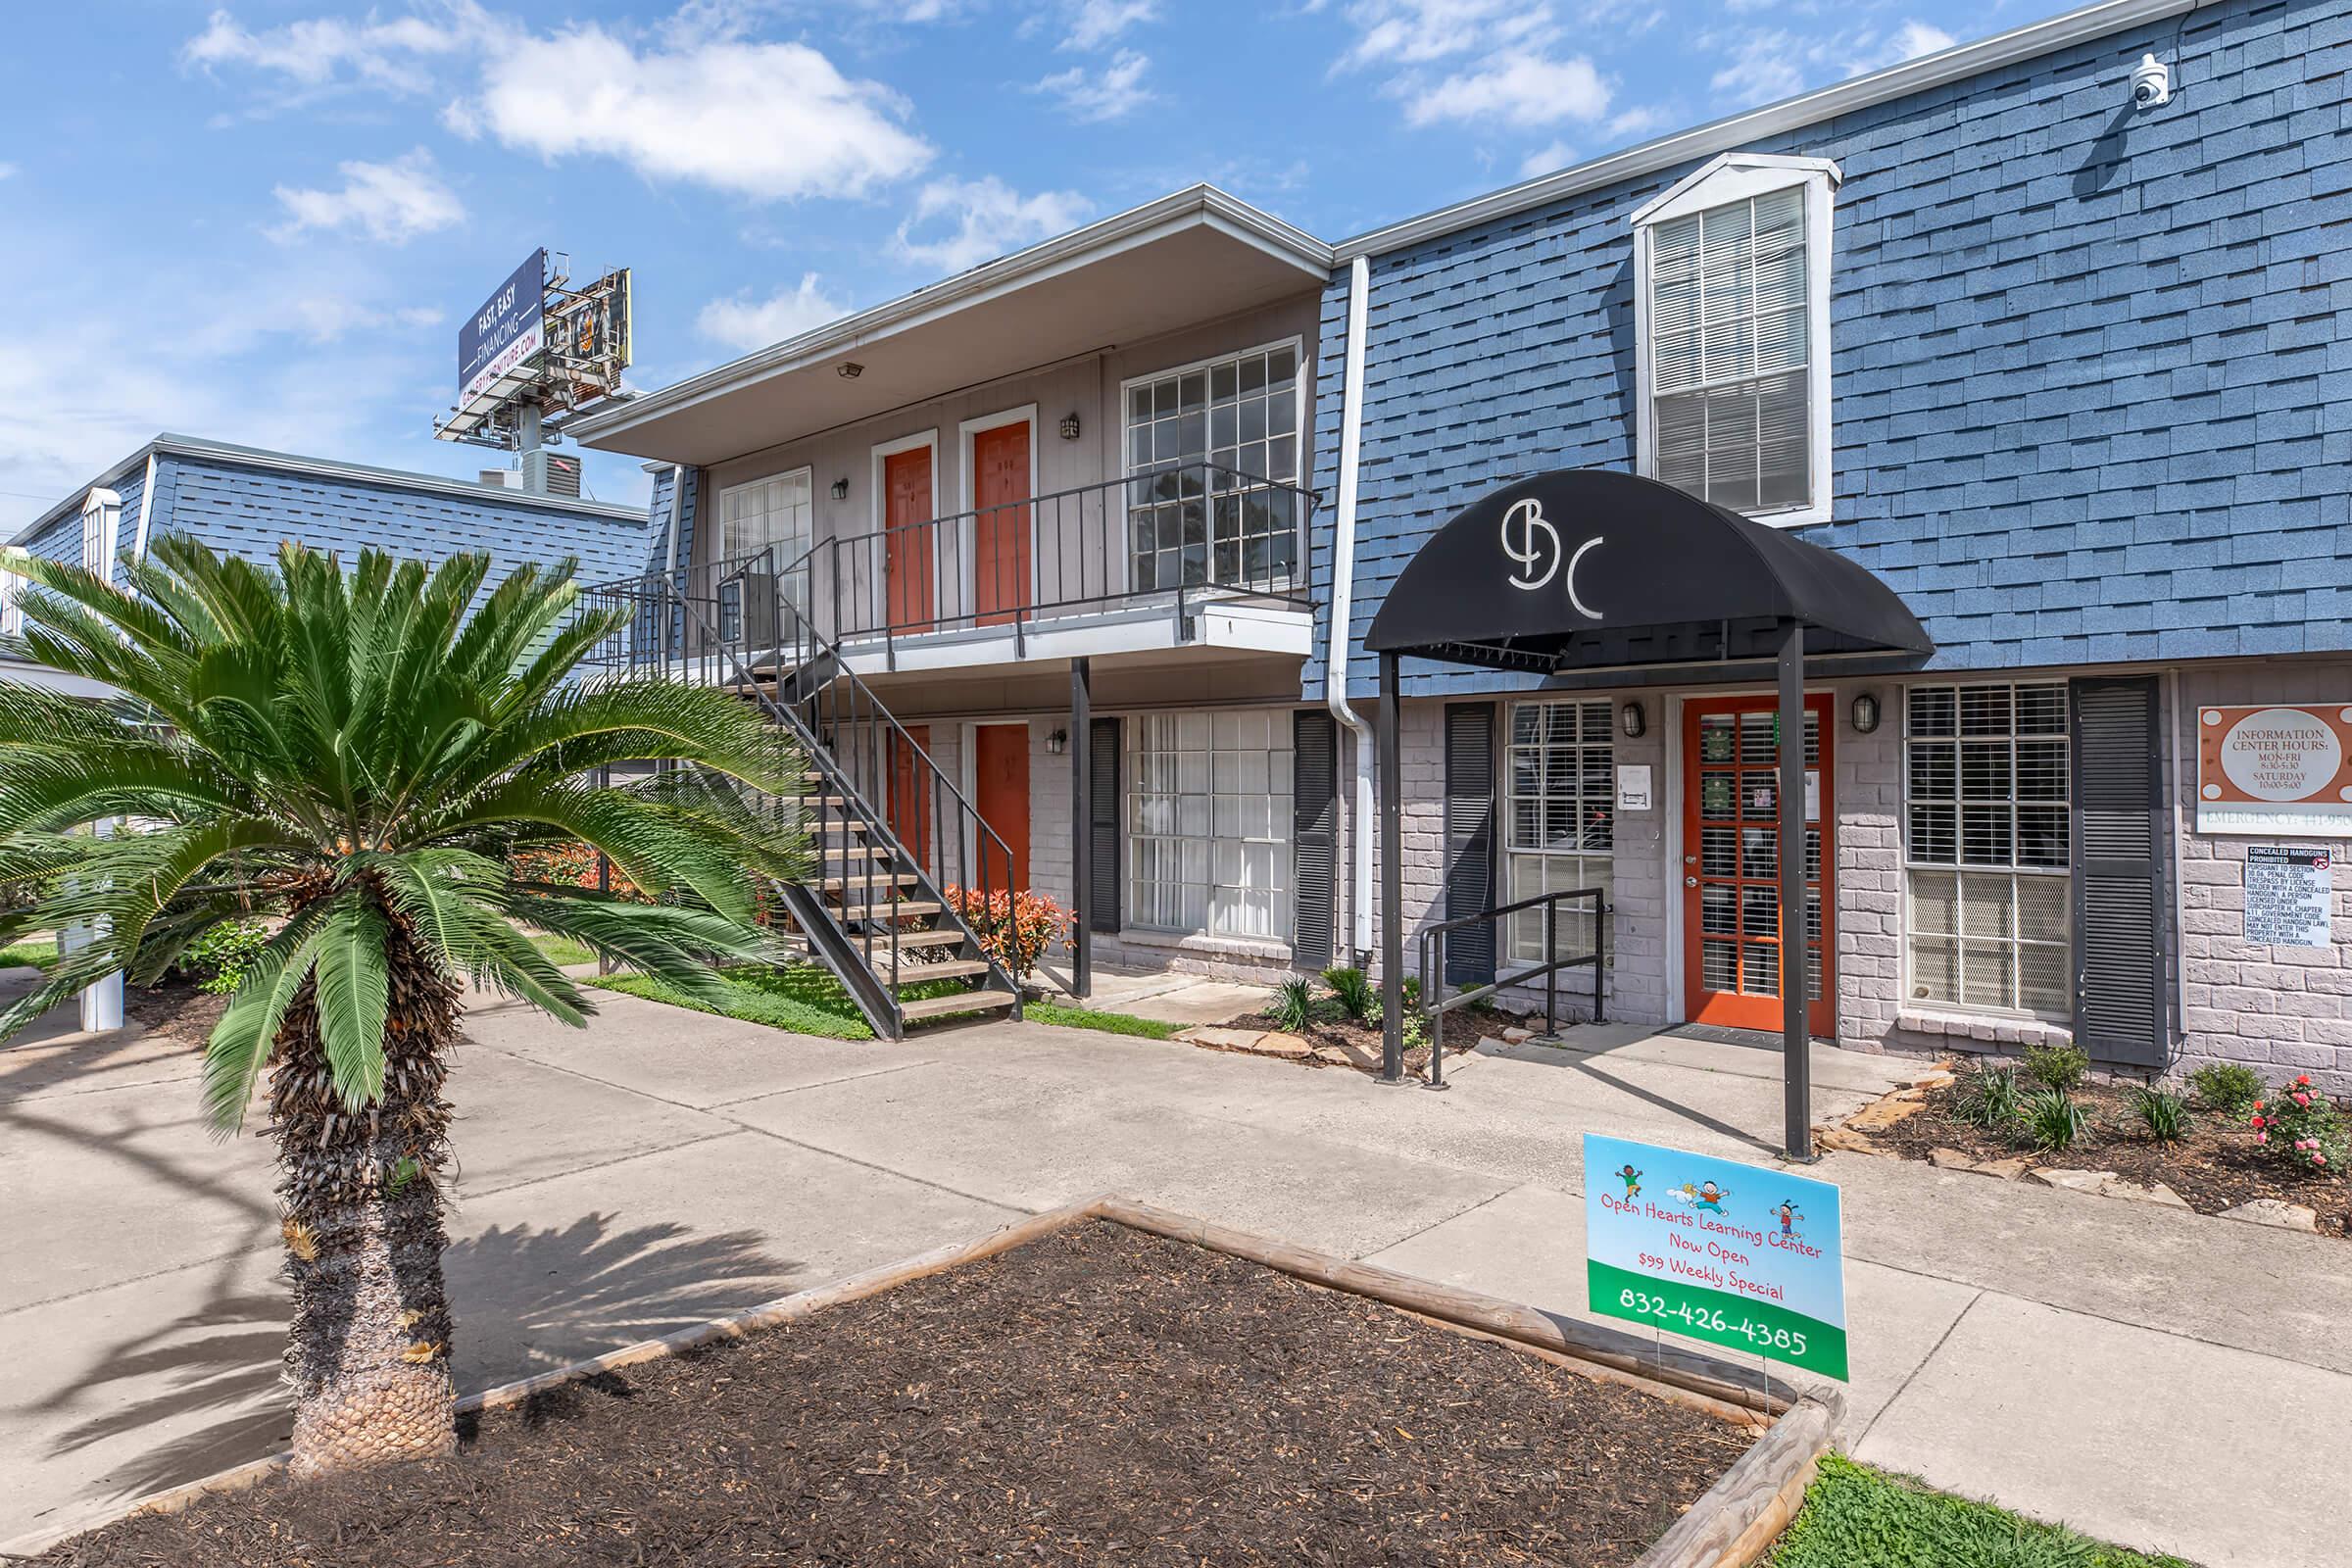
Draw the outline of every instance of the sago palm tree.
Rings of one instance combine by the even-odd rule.
[[[785,806],[802,761],[734,696],[667,681],[577,679],[580,662],[623,617],[582,608],[570,565],[518,568],[484,595],[487,557],[459,556],[434,570],[368,551],[347,576],[336,558],[287,544],[272,566],[218,557],[191,539],[171,538],[127,570],[127,592],[81,568],[9,552],[4,564],[31,582],[19,653],[122,694],[98,704],[0,681],[0,879],[34,889],[28,905],[0,918],[0,941],[48,928],[86,936],[31,994],[0,1015],[0,1039],[117,969],[152,984],[202,932],[228,916],[261,917],[274,927],[210,1039],[203,1075],[205,1109],[223,1134],[238,1126],[266,1069],[294,1316],[285,1363],[297,1405],[292,1461],[300,1474],[452,1449],[451,1316],[441,1270],[450,1106],[443,1095],[466,981],[525,999],[572,1025],[592,1004],[523,931],[555,933],[693,994],[713,995],[712,959],[760,958],[772,951],[755,921],[759,881],[801,874],[808,851]],[[526,879],[510,868],[516,851],[574,841],[594,846],[654,904]],[[599,769],[643,760],[683,764],[637,788],[599,787]]]

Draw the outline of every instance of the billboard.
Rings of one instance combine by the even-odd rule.
[[[544,348],[543,299],[545,290],[547,254],[544,248],[533,252],[461,328],[459,344],[460,409],[467,407],[480,393]]]

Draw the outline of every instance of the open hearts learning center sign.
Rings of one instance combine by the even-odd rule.
[[[1839,1189],[1832,1184],[1766,1168],[1592,1134],[1585,1137],[1589,1310],[1688,1336],[1841,1380],[1848,1378]]]

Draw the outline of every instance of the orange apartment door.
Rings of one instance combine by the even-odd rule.
[[[885,502],[887,607],[891,628],[901,631],[928,628],[935,616],[933,527],[933,453],[926,446],[885,456],[883,482]]]
[[[974,604],[979,625],[1009,623],[1031,603],[1031,508],[1022,504],[1033,494],[1030,467],[1030,423],[1026,420],[983,429],[972,436],[973,503],[976,513]]]
[[[974,762],[975,804],[981,817],[1004,844],[1011,858],[1009,873],[992,844],[985,858],[976,850],[971,878],[976,885],[982,880],[984,859],[986,884],[990,892],[1026,889],[1030,835],[1030,733],[1026,722],[976,725]]]
[[[1685,707],[1683,779],[1683,880],[1687,1017],[1693,1022],[1768,1030],[1781,1028],[1784,970],[1778,877],[1779,722],[1775,696],[1691,699]],[[1814,980],[1807,1006],[1808,1030],[1820,1037],[1834,1032],[1834,823],[1831,698],[1807,697],[1804,744],[1810,808],[1805,839],[1809,943]]]
[[[905,736],[892,733],[888,815],[891,832],[919,863],[933,870],[934,852],[930,831],[932,816],[928,769],[921,764],[915,749],[929,750],[930,738],[927,724],[905,725]]]

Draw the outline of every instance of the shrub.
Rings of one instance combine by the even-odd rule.
[[[179,967],[197,983],[198,989],[212,995],[233,994],[269,939],[269,930],[257,919],[229,919],[214,924],[191,942],[181,958]]]
[[[2020,1121],[2022,1094],[2016,1070],[2007,1066],[1984,1066],[1967,1075],[1960,1090],[1954,1109],[1959,1118],[1983,1129],[1997,1130],[2013,1127]]]
[[[2187,1119],[2186,1103],[2180,1095],[2155,1086],[2133,1086],[2128,1094],[2132,1111],[2158,1144],[2178,1143],[2183,1136]]]
[[[2063,1150],[2077,1143],[2087,1129],[2088,1117],[2082,1106],[2063,1088],[2045,1087],[2024,1097],[2021,1108],[2022,1118],[2040,1148],[2047,1150]]]
[[[559,885],[593,890],[599,886],[599,856],[591,846],[574,839],[514,852],[508,859],[509,874],[518,882]],[[611,894],[634,902],[651,904],[653,900],[615,866],[607,872]]]
[[[2308,1075],[2302,1075],[2271,1096],[2254,1103],[2249,1120],[2259,1146],[2276,1161],[2306,1174],[2335,1173],[2347,1168],[2347,1131],[2345,1119],[2324,1093],[2312,1087]]]
[[[2025,1053],[2025,1072],[2028,1077],[2052,1090],[2069,1093],[2081,1086],[2087,1075],[2089,1060],[2085,1052],[2073,1045],[2039,1044],[2028,1047]]]
[[[1025,983],[1051,945],[1071,940],[1075,925],[1075,914],[1049,898],[1029,891],[985,893],[950,886],[944,896],[973,930],[983,950],[1018,983]]]
[[[1364,1021],[1378,1004],[1377,995],[1365,972],[1360,967],[1348,966],[1327,968],[1322,977],[1344,1016],[1352,1021]]]
[[[1318,1009],[1311,984],[1304,976],[1291,976],[1283,979],[1276,987],[1267,1012],[1283,1029],[1294,1033],[1302,1032],[1314,1022]]]
[[[2245,1116],[2264,1094],[2264,1082],[2252,1068],[2234,1062],[2209,1062],[2190,1073],[2188,1081],[2199,1102],[2209,1108],[2230,1116]]]

